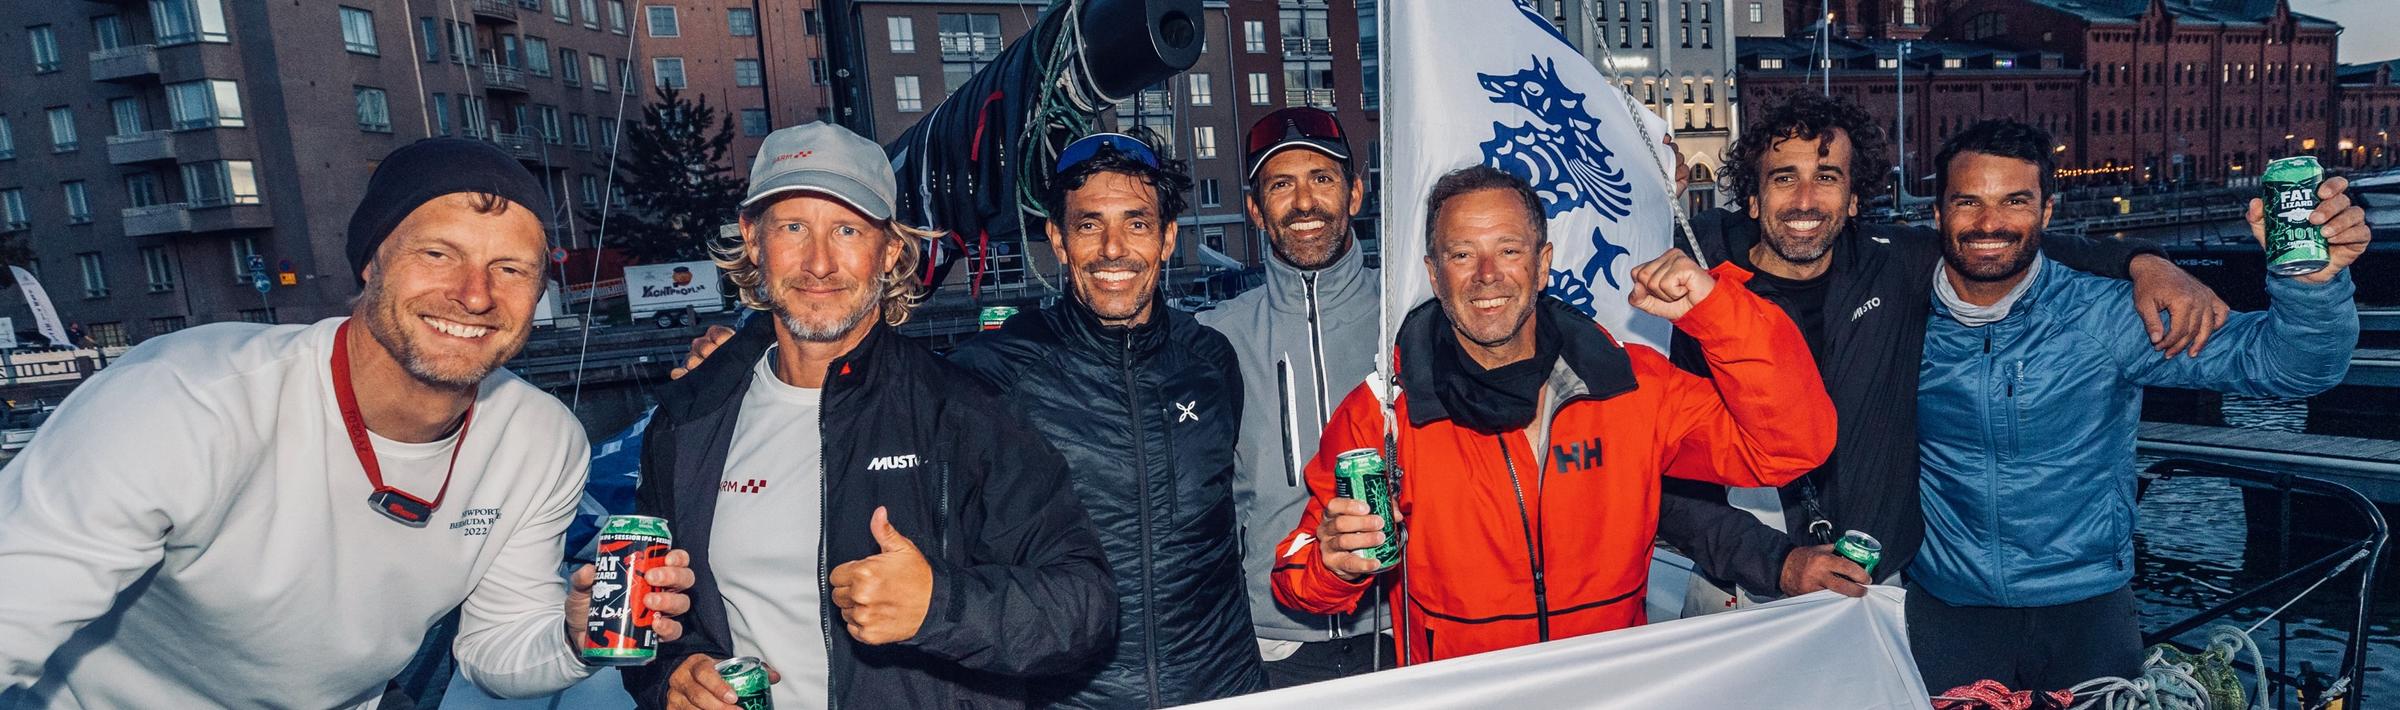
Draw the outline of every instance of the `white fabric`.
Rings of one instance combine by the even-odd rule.
[[[68,338],[57,314],[54,306],[36,277],[23,267],[11,265],[10,270],[15,281],[21,288],[29,310],[35,318],[38,331],[48,339],[54,347],[80,347]]]
[[[0,471],[0,566],[16,581],[0,599],[0,690],[0,706],[70,708],[261,707],[372,707],[383,687],[410,659],[431,623],[464,601],[460,635],[453,646],[463,674],[496,694],[520,697],[553,693],[589,675],[567,643],[559,565],[562,540],[584,482],[589,449],[578,421],[558,401],[502,370],[484,380],[447,497],[426,528],[407,528],[369,509],[370,488],[340,423],[328,364],[338,318],[307,325],[213,324],[152,339],[73,392],[23,454]],[[386,445],[395,485],[430,498],[438,476],[426,456],[448,466],[448,447]]]
[[[1630,111],[1624,95],[1534,11],[1512,0],[1443,0],[1439,2],[1386,2],[1379,5],[1389,22],[1382,32],[1384,70],[1385,223],[1383,351],[1389,350],[1401,321],[1411,307],[1433,298],[1424,263],[1425,198],[1442,174],[1475,164],[1492,164],[1529,179],[1540,193],[1563,209],[1549,213],[1551,292],[1591,313],[1619,339],[1666,350],[1670,324],[1632,309],[1627,302],[1631,268],[1668,250],[1674,226],[1666,171],[1676,163],[1662,143],[1666,123],[1646,110]]]
[[[1929,707],[1929,700],[1908,649],[1902,589],[1876,585],[1865,598],[1853,599],[1825,591],[1736,611],[1527,646],[1191,706],[1199,709],[1371,707],[1380,710],[1503,708],[1510,710],[1637,708],[1842,708],[1873,710]]]
[[[785,384],[773,371],[776,349],[771,347],[756,365],[740,409],[720,485],[710,543],[709,562],[723,596],[736,654],[760,657],[781,674],[781,681],[772,687],[774,706],[781,708],[824,708],[829,703],[827,640],[824,633],[817,553],[823,535],[821,390]]]

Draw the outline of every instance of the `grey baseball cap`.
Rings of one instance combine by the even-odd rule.
[[[874,220],[892,219],[897,190],[896,181],[889,159],[881,146],[846,128],[822,122],[815,122],[776,130],[765,138],[750,173],[750,186],[741,206],[746,208],[770,196],[793,192],[811,192],[838,199]]]

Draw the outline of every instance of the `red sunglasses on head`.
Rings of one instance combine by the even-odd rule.
[[[1251,127],[1246,137],[1245,154],[1254,157],[1289,140],[1311,139],[1337,142],[1347,147],[1347,140],[1337,118],[1328,112],[1304,107],[1280,109],[1262,118]]]

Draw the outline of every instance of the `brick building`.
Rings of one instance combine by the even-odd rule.
[[[641,0],[643,34],[639,47],[655,84],[674,82],[688,99],[705,98],[711,107],[735,119],[736,134],[728,154],[735,174],[745,176],[764,136],[775,129],[828,118],[831,100],[822,63],[824,26],[816,0]]]
[[[2334,143],[2338,154],[2330,163],[2339,167],[2359,169],[2379,169],[2391,167],[2400,161],[2395,156],[2395,133],[2400,131],[2400,59],[2342,66],[2337,69],[2335,128]]]

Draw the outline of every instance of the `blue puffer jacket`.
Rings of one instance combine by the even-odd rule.
[[[1955,605],[2022,607],[2057,605],[2096,597],[2126,584],[2132,575],[2136,439],[2143,386],[2195,388],[2258,396],[2301,397],[2322,391],[2341,382],[2357,339],[2358,319],[2348,272],[2323,285],[2269,277],[2270,310],[2235,314],[2210,340],[2200,357],[2163,358],[2153,350],[2133,307],[2130,284],[2046,265],[2005,319],[1979,327],[1963,326],[1938,299],[1929,318],[1917,405],[1926,539],[1906,576],[1937,598]]]

